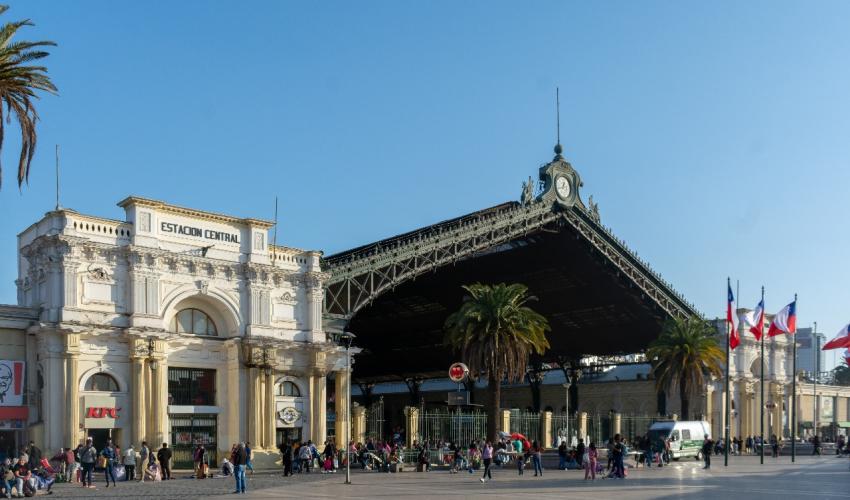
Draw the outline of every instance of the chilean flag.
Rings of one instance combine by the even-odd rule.
[[[731,289],[731,285],[727,284],[728,291],[727,298],[727,321],[731,328],[729,340],[730,348],[734,350],[740,343],[740,339],[734,320],[733,308],[734,296]]]
[[[756,340],[760,340],[763,332],[764,314],[764,303],[762,299],[756,307],[756,309],[747,313],[743,316],[744,323],[749,327],[749,331],[755,335]]]
[[[796,330],[796,300],[786,306],[775,315],[769,327],[768,335],[772,337],[781,333],[795,334]]]
[[[850,324],[843,327],[833,339],[828,342],[823,346],[822,350],[827,350],[839,348],[850,348]]]

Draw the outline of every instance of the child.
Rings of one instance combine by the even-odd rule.
[[[585,469],[585,479],[586,481],[589,477],[593,480],[595,480],[596,474],[598,453],[595,444],[595,442],[591,442],[589,448],[585,452],[583,459],[583,465]]]

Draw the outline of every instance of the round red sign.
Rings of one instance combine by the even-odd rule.
[[[468,375],[469,371],[468,367],[462,363],[455,363],[450,366],[449,371],[449,378],[454,382],[459,383],[464,381]]]

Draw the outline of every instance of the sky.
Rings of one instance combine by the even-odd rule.
[[[522,181],[551,159],[555,136],[555,87],[561,87],[561,142],[567,158],[583,177],[582,198],[593,195],[605,224],[709,317],[725,315],[726,277],[740,283],[740,306],[754,307],[764,284],[768,312],[775,312],[799,294],[798,325],[815,323],[829,338],[850,320],[850,280],[847,188],[850,183],[850,29],[850,2],[698,1],[370,2],[192,1],[173,2],[12,0],[2,22],[30,17],[36,26],[22,30],[21,39],[57,41],[46,64],[60,95],[40,99],[39,143],[28,185],[19,191],[13,180],[19,144],[16,128],[7,128],[0,200],[0,303],[16,303],[16,235],[55,205],[54,144],[61,146],[61,205],[88,214],[119,219],[124,215],[115,203],[132,194],[231,215],[273,219],[275,196],[279,197],[279,244],[333,253],[520,197]]]

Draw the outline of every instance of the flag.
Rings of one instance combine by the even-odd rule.
[[[796,330],[796,299],[795,301],[787,305],[775,315],[769,326],[768,335],[772,337],[781,333],[795,334]]]
[[[822,350],[827,350],[839,348],[850,348],[850,324],[843,327],[836,335],[833,339],[828,342],[823,346]]]
[[[763,332],[764,314],[764,303],[762,299],[753,311],[744,314],[743,320],[751,333],[753,333],[757,340],[760,340]]]
[[[734,350],[740,343],[740,338],[735,324],[733,310],[734,296],[731,289],[731,285],[727,284],[728,291],[727,298],[727,322],[731,327],[729,341],[730,348]]]

